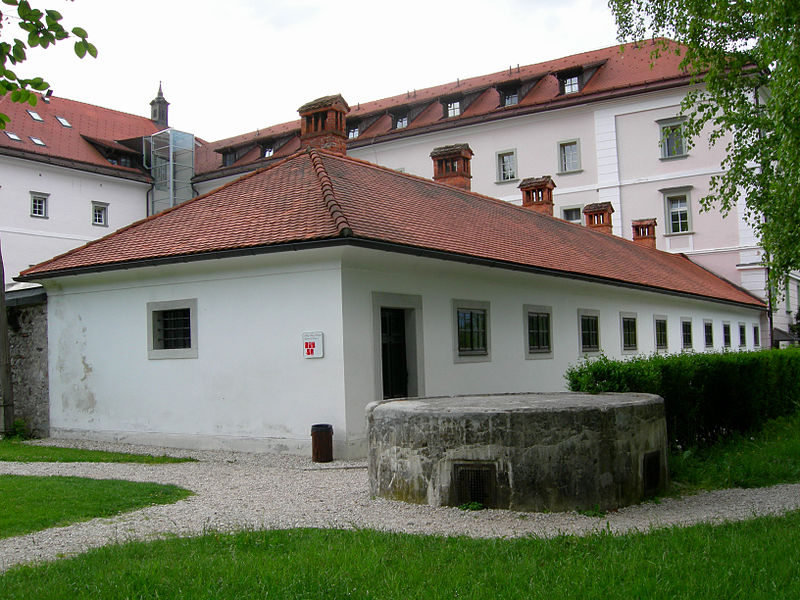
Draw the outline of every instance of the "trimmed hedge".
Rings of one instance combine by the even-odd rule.
[[[571,366],[565,374],[570,390],[590,393],[609,392],[640,392],[657,394],[664,398],[669,439],[673,446],[689,447],[705,445],[732,431],[746,432],[760,426],[767,420],[794,412],[800,405],[800,349],[791,348],[783,350],[767,350],[755,352],[740,352],[641,356],[622,362],[602,357]]]

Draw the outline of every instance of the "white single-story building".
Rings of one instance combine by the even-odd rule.
[[[41,283],[47,290],[51,435],[193,447],[308,452],[312,423],[332,423],[336,457],[365,455],[366,404],[385,397],[564,390],[564,370],[585,355],[619,356],[657,352],[757,348],[765,305],[760,300],[687,259],[458,188],[344,156],[344,100],[332,96],[301,108],[305,148],[284,160],[23,272],[19,279]],[[459,160],[435,157],[443,172],[468,177],[468,156],[462,149]]]

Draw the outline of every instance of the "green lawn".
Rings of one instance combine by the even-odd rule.
[[[190,491],[171,485],[132,482],[119,480],[98,480],[74,477],[47,476],[43,477],[8,475],[0,475],[0,538],[13,536],[98,517],[105,517],[155,504],[172,503],[191,495]]]
[[[195,459],[170,457],[165,455],[159,456],[133,454],[99,451],[32,445],[13,440],[1,440],[0,445],[0,461],[35,462],[97,462],[157,464],[166,463],[191,462]]]
[[[372,531],[306,530],[268,531],[129,544],[98,549],[77,557],[35,567],[17,568],[0,577],[0,588],[8,598],[121,598],[252,599],[366,598],[385,599],[582,599],[662,599],[687,598],[718,599],[800,598],[800,512],[781,518],[760,518],[747,522],[714,526],[697,526],[622,536],[561,537],[555,539],[481,540],[381,533]]]

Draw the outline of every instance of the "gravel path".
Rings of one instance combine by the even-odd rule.
[[[209,531],[304,527],[335,528],[370,528],[386,531],[479,537],[549,537],[565,534],[585,535],[605,530],[620,533],[677,525],[741,520],[760,515],[779,514],[800,508],[800,483],[756,489],[730,489],[704,493],[682,499],[670,499],[628,507],[599,518],[572,513],[521,513],[503,510],[463,511],[458,509],[413,505],[369,497],[365,462],[336,461],[327,465],[316,465],[306,458],[290,455],[179,451],[172,449],[104,443],[45,440],[47,444],[117,451],[191,456],[200,462],[156,465],[95,463],[0,463],[0,474],[39,475],[62,475],[171,483],[194,491],[196,495],[174,504],[150,507],[110,518],[98,518],[90,521],[0,540],[0,571],[25,562],[52,560],[107,544],[136,539],[155,539],[166,534],[197,535]]]

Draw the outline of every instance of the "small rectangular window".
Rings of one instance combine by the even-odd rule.
[[[686,149],[683,131],[683,119],[671,119],[669,120],[659,121],[660,131],[660,136],[659,143],[661,150],[661,158],[672,158],[686,156]]]
[[[14,141],[21,141],[21,138],[16,134],[12,132],[6,130],[5,132],[8,138],[9,138]]]
[[[46,146],[45,142],[40,138],[35,136],[29,136],[29,138],[35,145],[42,146]]]
[[[451,102],[447,102],[445,106],[445,115],[447,118],[460,116],[461,112],[461,102],[457,100]]]
[[[458,353],[460,356],[477,355],[488,355],[487,334],[487,310],[480,308],[457,308],[457,327]]]
[[[580,224],[582,221],[581,214],[582,216],[582,209],[578,207],[571,208],[566,208],[562,209],[562,216],[563,220],[574,223]]]
[[[60,116],[56,116],[57,121],[64,127],[69,128],[73,127],[72,126],[68,120],[64,117]]]
[[[627,352],[632,352],[637,350],[637,320],[635,315],[626,315],[622,314],[621,319],[622,349]]]
[[[30,213],[32,217],[43,218],[48,218],[48,194],[31,193],[31,211]]]
[[[527,312],[528,329],[528,351],[530,354],[541,353],[548,353],[552,351],[551,345],[550,314],[547,312]]]
[[[740,322],[739,327],[739,347],[741,348],[746,347],[746,325]]]
[[[753,335],[754,347],[760,347],[760,331],[759,326],[755,325],[753,327]]]
[[[501,91],[501,105],[505,107],[517,105],[519,102],[519,93],[518,89],[507,89]]]
[[[578,74],[571,76],[565,77],[561,80],[562,82],[562,88],[563,94],[569,94],[578,92],[580,88],[580,83]]]
[[[710,321],[704,321],[704,342],[706,348],[710,348],[714,346],[713,337],[713,323]]]
[[[582,352],[598,352],[600,348],[599,337],[599,316],[596,314],[589,314],[582,312],[579,316],[580,332],[580,347]]]
[[[108,226],[108,206],[106,203],[92,202],[92,224],[98,226]]]
[[[263,157],[266,158],[272,157],[274,152],[273,146],[269,145],[270,146],[264,146],[263,149]]]
[[[731,336],[731,328],[729,323],[723,323],[723,344],[725,348],[730,348],[732,343]]]
[[[28,113],[34,121],[41,122],[45,121],[44,120],[37,112],[31,110],[27,110]]]
[[[401,115],[403,116],[398,116],[395,121],[395,128],[399,129],[406,128],[408,125],[408,117],[405,115]]]
[[[348,128],[347,133],[348,139],[356,139],[359,135],[359,127],[357,126],[352,126]]]
[[[517,176],[516,159],[516,155],[514,150],[497,152],[497,181],[502,182],[516,180]]]
[[[560,142],[558,145],[559,158],[558,156],[558,168],[560,173],[565,173],[578,171],[581,169],[580,158],[579,144],[578,140],[569,140],[571,141]]]
[[[686,194],[672,195],[666,197],[668,220],[668,230],[670,234],[685,233],[689,232],[689,209],[688,198]]]
[[[667,320],[664,318],[655,318],[655,344],[657,350],[665,350],[668,348],[667,329]]]
[[[692,324],[691,319],[681,319],[682,345],[683,349],[687,350],[691,350],[693,347]]]
[[[148,359],[166,359],[197,358],[197,299],[183,300],[160,302],[152,302],[147,304],[148,321],[147,325],[148,341]]]

